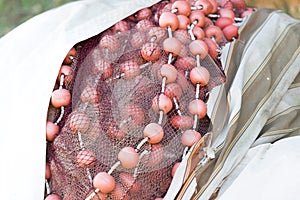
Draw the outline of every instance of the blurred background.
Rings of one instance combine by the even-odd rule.
[[[72,0],[0,0],[0,37],[2,36],[20,24],[24,22],[30,18],[40,13],[45,11],[56,7],[71,1]],[[245,0],[248,6],[280,9],[294,17],[300,19],[300,0],[284,0],[286,1],[278,0]]]
[[[68,2],[71,2],[71,0],[0,0],[0,37],[2,36],[20,24],[24,22],[30,18],[40,13],[55,7],[59,6]]]

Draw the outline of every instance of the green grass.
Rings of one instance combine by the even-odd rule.
[[[20,24],[24,22],[30,18],[38,14],[50,9],[61,5],[67,2],[71,2],[71,0],[0,0],[0,36],[2,36]]]

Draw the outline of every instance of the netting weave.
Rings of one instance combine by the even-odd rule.
[[[72,65],[74,72],[74,81],[66,86],[71,92],[72,96],[71,104],[65,108],[65,115],[59,125],[62,127],[58,136],[52,143],[48,143],[48,160],[50,164],[52,176],[50,184],[52,192],[57,193],[66,200],[83,200],[94,190],[92,179],[98,172],[108,172],[118,160],[118,153],[122,148],[127,146],[136,147],[143,139],[143,129],[147,124],[158,121],[159,116],[153,107],[153,100],[161,91],[161,78],[158,73],[161,66],[167,62],[168,56],[162,49],[162,42],[167,36],[167,30],[159,27],[154,17],[160,7],[165,6],[165,1],[152,7],[153,17],[144,21],[145,24],[149,23],[152,25],[144,25],[130,17],[124,20],[130,27],[125,31],[117,31],[115,26],[91,38],[76,45],[77,55]],[[192,117],[187,108],[188,103],[195,98],[195,86],[189,81],[188,72],[179,70],[175,83],[181,86],[182,93],[180,97],[176,99],[179,107],[173,106],[172,110],[164,116],[162,124],[165,134],[162,141],[156,145],[147,143],[141,147],[140,152],[148,152],[141,158],[137,167],[129,170],[119,166],[111,173],[117,182],[116,189],[123,188],[122,199],[153,199],[164,196],[172,180],[171,171],[174,163],[181,160],[184,149],[180,139],[184,128],[176,127],[176,116],[182,115]],[[200,98],[205,102],[209,99],[208,93],[214,87],[224,82],[225,78],[216,61],[208,56],[201,61],[201,65],[206,67],[210,73],[210,80],[207,86],[200,88]],[[160,55],[158,59],[151,61],[144,59],[141,54],[142,45],[151,41],[154,34],[158,40],[154,43],[159,47]],[[203,135],[208,132],[211,125],[207,116],[198,121],[197,130]],[[190,53],[186,44],[179,55],[172,62],[174,66],[181,66],[181,58],[189,57],[195,59]],[[109,193],[106,199],[119,199],[115,193]],[[135,177],[134,182],[128,185],[127,178]],[[102,197],[96,195],[93,199],[101,199]],[[136,76],[137,65],[140,70]],[[91,160],[91,154],[96,158]],[[149,47],[152,51],[154,47]]]

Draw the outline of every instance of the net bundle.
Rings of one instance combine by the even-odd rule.
[[[211,126],[209,117],[206,115],[195,120],[195,116],[189,111],[189,103],[195,99],[196,86],[191,82],[189,74],[191,68],[196,66],[198,58],[189,51],[190,37],[187,31],[176,30],[172,32],[172,36],[178,39],[182,44],[180,52],[176,55],[165,50],[164,41],[170,37],[170,31],[166,28],[160,27],[158,19],[161,14],[167,10],[171,10],[169,1],[164,1],[147,8],[143,9],[114,25],[105,31],[74,46],[77,52],[70,65],[73,73],[65,78],[65,88],[71,92],[71,102],[64,109],[64,115],[58,108],[49,107],[49,119],[61,118],[58,124],[61,129],[54,140],[48,143],[47,158],[51,171],[49,185],[51,192],[66,200],[99,199],[155,199],[165,195],[172,180],[172,170],[174,165],[181,160],[187,147],[182,143],[182,136],[185,131],[192,128],[203,136],[209,131]],[[208,99],[210,89],[226,81],[218,59],[209,54],[200,60],[201,65],[209,71],[210,77],[208,83],[198,88],[198,99],[205,103]],[[112,191],[106,192],[102,189],[95,188],[94,179],[97,173],[107,173],[114,178],[115,184]],[[149,142],[151,136],[145,136],[144,130],[147,125],[158,122],[163,130],[163,138],[158,142]],[[163,84],[164,80],[161,70],[166,63],[172,64],[176,68],[177,74],[174,81]],[[138,155],[138,161],[134,164],[121,162],[120,153],[130,146]],[[162,111],[160,103],[162,93],[172,102],[172,107],[167,111]],[[129,153],[124,151],[130,162],[136,158]],[[228,41],[223,37],[218,45],[222,45]],[[71,81],[66,82],[68,78],[72,77]]]

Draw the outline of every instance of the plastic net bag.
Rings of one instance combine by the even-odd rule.
[[[178,10],[175,3],[164,1],[147,8],[143,9],[116,24],[102,33],[75,45],[73,49],[73,57],[68,56],[64,63],[70,65],[67,72],[62,70],[59,76],[55,90],[68,90],[67,95],[70,100],[67,104],[52,104],[49,108],[48,121],[56,121],[53,126],[59,126],[59,132],[55,135],[55,139],[49,139],[47,151],[47,165],[51,171],[51,177],[47,183],[47,194],[53,193],[64,199],[151,199],[160,198],[165,195],[172,180],[175,166],[195,143],[211,129],[210,120],[206,113],[205,103],[209,97],[209,90],[225,81],[225,77],[213,47],[219,47],[230,40],[223,35],[216,41],[215,35],[201,39],[197,32],[197,20],[191,21],[187,30],[175,29],[168,25],[164,27],[159,21],[164,13],[171,13],[175,15]],[[202,29],[214,26],[212,20],[207,20],[203,25]],[[196,70],[200,70],[199,74],[208,74],[209,78],[201,76],[198,78]],[[192,8],[201,9],[191,2],[187,2]],[[192,45],[197,46],[194,52]],[[199,49],[197,41],[201,41]],[[178,42],[180,48],[175,47]],[[196,73],[196,78],[191,74]]]

